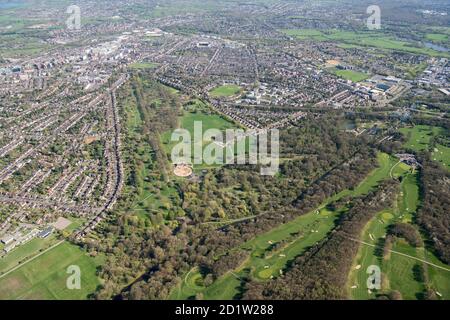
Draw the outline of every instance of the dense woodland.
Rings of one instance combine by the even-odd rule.
[[[417,222],[425,231],[428,237],[441,260],[450,265],[450,217],[449,213],[450,201],[450,173],[438,163],[430,160],[429,155],[425,154],[421,157],[421,162],[423,166],[420,172],[421,186],[421,206],[418,211],[417,216]]]

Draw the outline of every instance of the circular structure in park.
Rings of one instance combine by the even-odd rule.
[[[193,171],[191,166],[186,164],[176,164],[174,170],[174,174],[179,177],[188,177],[192,175]]]

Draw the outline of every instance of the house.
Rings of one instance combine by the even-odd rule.
[[[48,227],[42,231],[38,234],[38,237],[43,238],[47,238],[53,231],[53,227],[49,226],[51,227]]]

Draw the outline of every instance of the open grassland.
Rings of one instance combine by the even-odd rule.
[[[299,40],[332,41],[338,43],[346,48],[363,47],[372,47],[384,50],[390,50],[435,56],[442,56],[449,57],[450,54],[438,51],[421,46],[416,45],[412,43],[396,39],[388,34],[382,32],[366,31],[353,32],[351,31],[328,30],[306,29],[281,29],[280,32]]]
[[[251,253],[251,257],[249,265],[252,271],[252,276],[257,279],[264,280],[274,277],[279,276],[289,261],[293,260],[297,256],[304,252],[307,248],[315,244],[323,238],[335,225],[335,220],[341,212],[328,210],[327,208],[321,208],[313,213],[298,217],[298,218],[250,241],[241,248]],[[278,244],[282,247],[274,251],[273,247]]]
[[[205,299],[232,299],[240,296],[243,280],[249,276],[255,279],[263,281],[280,275],[286,268],[288,263],[303,253],[311,246],[324,238],[335,226],[335,220],[346,211],[346,207],[337,211],[329,210],[329,204],[345,196],[357,197],[367,193],[382,181],[389,178],[392,173],[397,176],[403,173],[402,167],[396,166],[397,160],[381,152],[378,156],[379,168],[375,169],[366,179],[352,190],[345,190],[327,200],[315,210],[307,214],[298,217],[292,221],[281,225],[247,242],[234,250],[246,250],[249,254],[248,258],[237,270],[231,270],[207,287],[203,285],[201,271],[195,268],[191,270],[186,276],[181,285],[174,289],[170,298],[175,299],[188,299],[201,291]],[[188,277],[195,277],[196,281],[194,286]]]
[[[0,299],[75,299],[87,299],[89,295],[95,291],[100,282],[96,274],[98,266],[102,263],[101,257],[93,258],[87,255],[85,251],[67,242],[61,244],[5,276],[0,278]],[[70,274],[67,274],[67,268],[72,265],[77,265],[81,271],[81,290],[69,290],[66,285],[66,281]]]
[[[242,89],[239,86],[235,85],[223,85],[218,87],[217,87],[210,91],[210,95],[213,97],[227,97],[236,95],[240,93]]]

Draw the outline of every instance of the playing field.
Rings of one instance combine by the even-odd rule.
[[[137,62],[132,64],[128,67],[131,69],[138,70],[153,69],[157,67],[158,65],[159,64],[148,62]]]
[[[227,97],[236,95],[240,93],[242,89],[239,86],[235,85],[223,85],[218,87],[217,87],[210,91],[210,95],[213,97]]]
[[[100,283],[95,271],[101,262],[101,258],[93,258],[89,256],[82,250],[78,247],[67,242],[61,244],[5,276],[0,279],[0,299],[83,299],[87,299],[89,294],[93,293]],[[66,285],[67,278],[71,275],[66,273],[67,268],[72,265],[78,266],[81,271],[81,289],[69,290]]]
[[[22,262],[39,253],[39,251],[47,248],[56,243],[55,237],[50,237],[45,239],[35,238],[25,244],[18,247],[9,253],[4,257],[0,258],[0,275],[13,268],[20,264]]]
[[[369,75],[365,73],[355,71],[351,70],[342,70],[334,69],[333,72],[336,75],[346,80],[350,80],[353,82],[360,82],[369,78]]]

